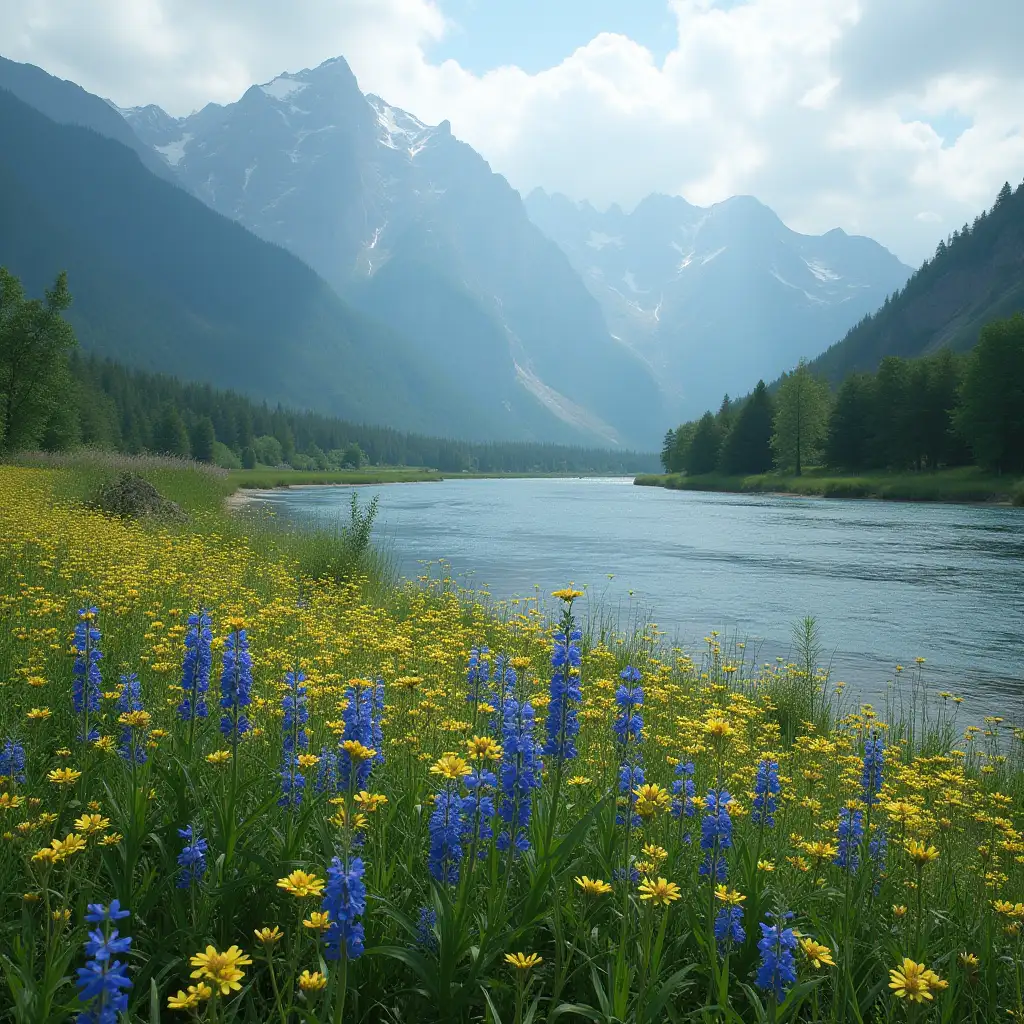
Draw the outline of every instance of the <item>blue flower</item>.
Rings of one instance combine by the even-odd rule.
[[[342,715],[345,725],[341,740],[356,740],[369,749],[374,749],[374,721],[373,706],[375,687],[362,680],[357,680],[346,689],[346,702]],[[374,764],[373,760],[360,760],[353,765],[350,755],[343,750],[338,751],[339,786],[346,790],[350,785],[350,777],[354,771],[353,787],[357,790],[365,789]]]
[[[727,861],[722,851],[732,847],[732,822],[728,809],[728,804],[732,798],[727,790],[723,789],[719,791],[710,790],[705,798],[705,808],[706,812],[701,821],[701,835],[700,846],[705,852],[705,857],[699,869],[700,875],[709,876],[720,882],[725,882],[727,875]]]
[[[437,920],[436,910],[431,907],[424,906],[419,909],[419,920],[415,940],[417,944],[432,952],[437,952],[439,945],[435,931]]]
[[[771,760],[763,760],[759,762],[755,783],[752,819],[755,824],[763,824],[770,828],[775,826],[775,815],[777,808],[777,797],[781,790],[779,779],[779,765],[777,761]]]
[[[528,702],[522,702],[508,696],[503,707],[502,758],[498,775],[502,797],[498,810],[499,815],[507,827],[498,836],[497,845],[500,850],[507,850],[511,844],[520,853],[530,848],[527,832],[532,813],[532,792],[541,786],[541,761],[534,735],[535,716],[533,706]]]
[[[878,796],[884,781],[885,745],[881,736],[877,735],[866,739],[861,778],[862,798],[867,805],[871,806],[878,803]]]
[[[446,788],[435,795],[435,804],[428,823],[430,842],[428,858],[428,867],[431,875],[436,881],[454,885],[459,881],[461,860],[463,852],[461,842],[464,831],[464,824],[462,819],[463,805],[457,790],[457,784],[450,782]]]
[[[235,745],[250,728],[249,720],[241,710],[251,704],[252,666],[246,631],[243,627],[231,631],[225,640],[222,663],[220,708],[227,713],[221,716],[220,731]]]
[[[468,688],[466,701],[475,705],[482,702],[491,703],[496,699],[494,694],[489,685],[491,667],[489,649],[484,646],[479,648],[475,647],[471,649],[467,665],[467,678]]]
[[[679,762],[675,768],[676,779],[672,782],[671,789],[673,797],[671,813],[677,820],[683,816],[692,817],[696,812],[695,802],[696,786],[693,776],[695,771],[695,766],[692,762]]]
[[[579,671],[582,661],[581,648],[582,632],[573,626],[568,632],[560,631],[555,634],[551,663],[553,670],[550,685],[550,697],[547,720],[547,740],[542,751],[546,755],[568,760],[578,756],[575,740],[580,728],[576,706],[582,698]],[[567,617],[571,627],[571,617]]]
[[[853,873],[857,871],[860,863],[858,851],[864,834],[863,823],[863,811],[857,810],[852,812],[847,808],[840,808],[837,832],[838,844],[838,852],[833,862],[840,867]]]
[[[135,673],[120,676],[121,690],[116,702],[116,708],[119,713],[125,713],[144,710],[141,698],[141,684]],[[144,734],[136,735],[136,729],[125,724],[122,729],[118,749],[121,757],[128,762],[140,765],[146,763],[147,757],[144,744],[136,741]]]
[[[761,956],[761,962],[756,974],[755,983],[764,991],[773,990],[776,1002],[783,1002],[788,987],[797,981],[796,965],[793,953],[798,944],[798,939],[792,928],[784,927],[785,922],[792,917],[791,913],[770,915],[775,924],[761,923],[762,939],[757,943]]]
[[[188,629],[184,640],[185,652],[182,668],[182,687],[184,695],[177,708],[178,717],[185,722],[194,718],[206,719],[208,712],[206,700],[212,666],[212,625],[209,613],[202,608],[199,612],[188,617]]]
[[[480,765],[475,765],[472,774],[463,780],[468,792],[462,800],[463,840],[468,843],[477,845],[477,857],[481,859],[486,858],[486,851],[481,845],[495,836],[491,823],[495,815],[495,808],[493,792],[497,784],[496,774]]]
[[[319,793],[327,792],[334,793],[338,790],[338,756],[336,752],[325,745],[321,750],[318,761],[315,789]]]
[[[642,743],[643,720],[639,709],[644,704],[644,692],[639,684],[641,677],[640,671],[632,667],[628,667],[619,674],[623,682],[616,688],[615,701],[621,711],[613,723],[612,729],[619,744],[624,745]]]
[[[183,829],[178,829],[178,835],[187,842],[177,858],[177,863],[181,869],[177,883],[178,888],[188,888],[192,885],[201,882],[207,869],[206,858],[208,847],[207,841],[196,834],[191,825]]]
[[[72,691],[73,707],[80,720],[79,740],[93,742],[99,738],[99,729],[89,727],[89,715],[100,711],[101,675],[98,662],[103,658],[99,646],[101,639],[101,632],[96,624],[97,608],[92,606],[80,610],[74,633],[73,647],[75,654]]]
[[[127,965],[113,957],[128,953],[132,941],[130,937],[120,937],[117,929],[109,927],[113,921],[129,916],[128,911],[121,911],[119,903],[115,899],[108,908],[98,904],[90,905],[86,917],[87,922],[104,925],[89,932],[84,948],[88,960],[77,972],[78,999],[87,1006],[76,1018],[78,1024],[117,1024],[119,1015],[128,1012],[128,991],[133,985],[127,974]]]
[[[364,948],[364,926],[358,919],[366,910],[366,889],[363,877],[365,872],[364,863],[360,857],[353,858],[347,867],[336,855],[328,869],[321,909],[329,913],[330,925],[323,936],[326,960],[340,960],[343,947],[348,959],[355,959],[362,955]]]
[[[26,780],[25,771],[25,746],[9,737],[0,751],[0,778],[12,784],[20,783],[24,784]]]
[[[720,952],[725,953],[730,945],[739,945],[745,941],[746,933],[742,925],[743,917],[743,908],[739,906],[724,906],[717,913],[714,924],[714,935],[717,941]]]
[[[640,827],[642,820],[634,810],[636,799],[635,790],[645,784],[645,774],[642,766],[623,762],[619,770],[619,788],[620,796],[617,802],[626,809],[616,813],[616,825],[624,825],[628,817],[631,827]]]
[[[296,807],[301,804],[306,778],[299,770],[298,751],[307,749],[309,742],[305,728],[309,715],[307,704],[307,691],[304,685],[305,677],[301,672],[290,671],[285,674],[286,691],[282,699],[283,721],[283,752],[280,776],[282,794],[278,801],[279,806]]]

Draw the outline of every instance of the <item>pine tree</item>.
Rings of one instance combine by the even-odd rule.
[[[190,453],[190,441],[184,422],[176,407],[168,403],[163,408],[153,428],[152,447],[158,453],[187,457]]]
[[[191,455],[193,459],[203,462],[212,462],[214,458],[214,445],[216,438],[212,420],[207,416],[201,416],[193,426],[190,439]]]
[[[688,450],[686,468],[689,475],[699,475],[713,472],[718,464],[721,441],[721,431],[715,416],[710,412],[706,412],[698,422]]]
[[[802,359],[795,370],[783,377],[778,390],[776,412],[773,427],[772,446],[777,467],[783,471],[792,469],[798,477],[805,466],[818,452],[826,431],[829,400],[828,385],[812,375],[806,360]]]
[[[749,398],[743,406],[722,446],[721,467],[724,472],[732,474],[756,474],[768,472],[772,467],[771,437],[773,428],[774,404],[763,380],[760,380]]]

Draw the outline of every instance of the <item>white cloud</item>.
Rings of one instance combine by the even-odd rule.
[[[601,204],[616,201],[629,206],[651,191],[677,192],[702,205],[739,193],[755,194],[799,230],[823,231],[835,226],[876,237],[910,262],[918,262],[946,234],[990,203],[1003,180],[1019,181],[1024,171],[1024,71],[1010,42],[1024,36],[1024,3],[1006,0],[755,0],[718,7],[712,0],[673,0],[678,42],[660,66],[646,49],[623,35],[603,33],[550,69],[534,74],[506,66],[476,76],[452,61],[433,63],[424,54],[447,29],[439,0],[310,0],[284,5],[274,0],[93,0],[8,0],[0,9],[0,34],[9,57],[34,62],[122,104],[156,102],[180,114],[211,100],[233,101],[250,85],[340,54],[349,60],[363,87],[433,123],[448,118],[455,131],[523,191],[538,185]],[[951,141],[940,124],[949,116],[969,126]]]

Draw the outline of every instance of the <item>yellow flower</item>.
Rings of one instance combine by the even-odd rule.
[[[48,708],[43,708],[33,707],[27,712],[26,717],[32,721],[41,721],[50,718],[52,713]]]
[[[151,716],[149,712],[141,710],[122,713],[119,717],[118,722],[131,728],[140,728],[144,729],[148,727],[151,721]]]
[[[196,1008],[201,1001],[205,1001],[212,997],[213,991],[209,985],[201,982],[197,985],[189,985],[187,992],[179,989],[176,995],[168,996],[168,1009],[177,1010],[190,1010]]]
[[[668,857],[668,851],[662,847],[651,843],[643,845],[642,851],[645,856],[656,862],[660,862]]]
[[[430,773],[441,775],[444,779],[457,780],[464,776],[471,774],[471,769],[466,760],[453,753],[446,753],[430,767]]]
[[[715,898],[725,903],[730,906],[738,906],[746,900],[746,896],[740,893],[736,890],[730,890],[725,884],[717,884],[715,890]]]
[[[240,616],[230,616],[225,621],[225,626],[229,632],[235,632],[246,628],[245,625],[245,620]]]
[[[892,911],[894,916],[899,919],[905,916],[907,912],[907,908],[906,905],[892,905]]]
[[[585,875],[574,877],[575,883],[579,886],[584,893],[591,896],[607,894],[612,891],[612,886],[603,880],[597,879],[592,879]]]
[[[958,955],[959,964],[969,973],[973,973],[980,965],[980,958],[975,954],[964,951]]]
[[[298,763],[299,767],[305,770],[316,766],[319,762],[319,756],[311,754],[306,753],[298,755]]]
[[[830,860],[838,853],[838,849],[836,845],[828,841],[816,840],[801,843],[800,848],[809,855],[817,860]]]
[[[589,785],[592,781],[590,778],[577,775],[567,780],[567,785],[576,786]]]
[[[3,811],[16,809],[24,803],[25,798],[5,792],[0,795],[0,811]]]
[[[704,724],[704,731],[717,741],[723,741],[735,734],[735,728],[722,718],[711,718]]]
[[[769,860],[759,860],[757,864],[757,869],[766,872],[773,872],[775,869],[775,865],[773,861]]]
[[[655,879],[645,877],[638,886],[639,898],[643,901],[650,901],[653,906],[665,906],[674,901],[679,899],[681,895],[679,885],[662,877]]]
[[[552,592],[551,596],[566,603],[571,604],[577,598],[583,595],[583,591],[573,589],[572,587],[567,587]]]
[[[657,784],[645,784],[634,790],[634,794],[637,798],[635,806],[636,813],[642,817],[651,817],[660,812],[667,811],[671,805],[671,798],[668,791]]]
[[[363,790],[356,794],[353,799],[356,804],[368,813],[372,813],[376,811],[382,806],[388,803],[388,799],[386,795],[373,793]]]
[[[543,958],[535,953],[525,954],[521,952],[505,954],[504,960],[518,970],[527,971],[543,962]]]
[[[807,959],[815,969],[820,969],[823,965],[831,967],[835,966],[830,948],[808,937],[802,937],[799,941],[801,948]]]
[[[301,870],[295,870],[285,877],[278,880],[276,885],[290,894],[300,898],[312,896],[318,896],[322,894],[325,882],[317,876]]]
[[[257,940],[265,946],[272,947],[284,937],[283,933],[277,925],[270,927],[264,927],[254,930],[254,935]]]
[[[330,927],[330,917],[329,912],[323,911],[315,911],[310,914],[309,918],[303,920],[303,925],[308,929],[324,932]]]
[[[55,860],[59,862],[66,860],[69,857],[86,848],[87,842],[80,834],[69,833],[63,841],[55,839],[51,841],[51,846],[55,853]]]
[[[123,837],[119,832],[113,832],[103,837],[101,840],[102,845],[109,846],[114,846],[118,844],[122,841]]]
[[[939,858],[939,851],[933,846],[927,846],[923,843],[912,840],[907,843],[906,848],[908,854],[911,860],[919,869]]]
[[[299,986],[302,991],[309,992],[319,991],[326,987],[327,981],[326,977],[320,972],[311,972],[304,969],[299,978]]]
[[[474,760],[499,760],[502,755],[502,748],[493,738],[485,736],[475,736],[466,741],[469,757]]]
[[[77,818],[74,824],[76,829],[83,833],[90,834],[107,829],[110,824],[110,819],[94,813],[95,814],[84,814]]]
[[[104,753],[113,753],[115,750],[115,744],[112,736],[104,735],[93,741],[94,747]]]
[[[189,977],[208,981],[223,995],[229,995],[232,990],[237,991],[241,988],[240,982],[244,975],[243,966],[251,965],[252,960],[234,944],[221,954],[214,946],[208,945],[205,951],[191,956],[190,965],[196,968]]]
[[[357,740],[345,740],[341,745],[341,749],[347,754],[353,762],[357,762],[370,759],[375,756],[376,751],[365,746]]]
[[[54,922],[58,924],[63,924],[68,922],[71,917],[71,910],[67,908],[52,910],[51,915]]]
[[[216,766],[222,766],[226,764],[230,761],[232,756],[231,750],[220,750],[207,754],[205,759],[209,763]]]
[[[891,980],[889,986],[896,998],[918,1003],[933,1000],[930,981],[926,975],[930,972],[921,964],[915,962],[909,958],[904,958],[899,968],[889,970]]]
[[[72,769],[66,768],[52,769],[47,775],[48,781],[55,785],[62,786],[66,786],[73,785],[81,776],[82,772]]]

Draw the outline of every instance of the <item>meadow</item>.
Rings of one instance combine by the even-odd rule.
[[[499,604],[461,590],[439,570],[402,584],[346,531],[312,540],[222,510],[233,484],[222,474],[156,460],[133,464],[191,516],[187,523],[143,523],[104,516],[84,504],[104,468],[58,461],[0,470],[0,1023],[213,1021],[217,1022],[466,1021],[737,1022],[1024,1021],[1024,733],[995,718],[977,722],[956,694],[930,694],[925,657],[897,672],[901,704],[863,707],[820,666],[812,621],[802,625],[792,663],[751,664],[743,647],[712,633],[692,652],[667,646],[654,625],[629,636],[585,628],[587,595],[570,585],[547,598]]]

